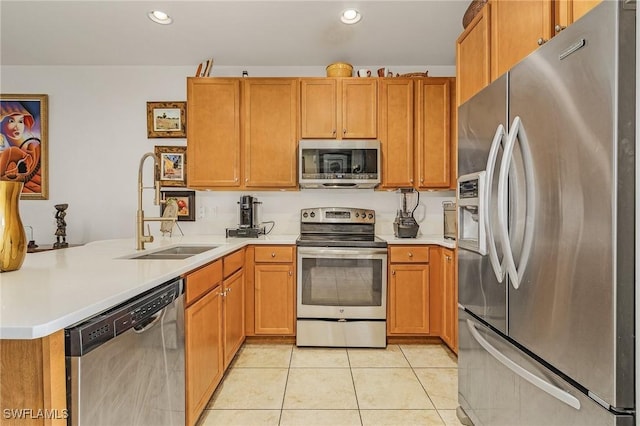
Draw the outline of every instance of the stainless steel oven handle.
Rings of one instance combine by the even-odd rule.
[[[387,255],[387,249],[375,248],[337,248],[315,247],[298,247],[298,254],[303,255],[312,255],[318,257],[357,257]]]

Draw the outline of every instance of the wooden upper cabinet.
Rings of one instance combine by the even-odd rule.
[[[187,100],[189,112],[187,116],[187,165],[187,186],[197,188],[226,187],[238,187],[240,182],[240,79],[210,78],[187,78]]]
[[[490,63],[490,4],[486,4],[459,37],[456,44],[456,71],[457,93],[457,105],[460,105],[470,98],[491,82]]]
[[[416,119],[415,128],[416,164],[417,180],[415,187],[419,189],[451,188],[451,146],[452,142],[451,135],[451,97],[453,79],[445,77],[420,79],[416,81],[417,87],[416,91],[415,114]]]
[[[303,78],[301,82],[301,138],[336,139],[349,139],[376,138],[377,134],[377,83],[376,79],[344,78]]]
[[[380,188],[388,188],[409,187],[413,186],[414,176],[414,80],[395,78],[393,79],[381,79],[379,88],[378,119],[378,136],[381,142],[381,148],[382,180]]]
[[[298,78],[274,78],[270,79],[243,79],[243,103],[244,187],[296,188],[296,167],[297,161],[296,150],[298,138],[298,119],[299,103]]]
[[[491,77],[493,81],[503,74],[553,36],[553,0],[490,0],[491,26]]]
[[[580,18],[603,0],[556,0],[555,5],[555,22],[554,31],[556,34]]]
[[[342,117],[341,130],[342,132],[341,139],[377,138],[377,83],[376,79],[357,78],[355,79],[346,79],[341,81],[342,104],[341,113]]]
[[[333,139],[337,137],[337,112],[338,108],[337,97],[337,79],[301,79],[301,138],[324,138]]]

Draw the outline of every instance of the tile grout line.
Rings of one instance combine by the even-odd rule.
[[[362,416],[359,404],[358,393],[356,388],[355,381],[353,373],[353,369],[351,364],[351,360],[349,354],[349,349],[345,347],[349,369],[350,374],[351,376],[354,392],[358,414],[360,421],[360,425],[362,426],[363,424]]]
[[[291,344],[290,350],[289,361],[287,371],[287,377],[286,375],[285,385],[283,393],[281,406],[279,416],[278,422],[278,426],[281,424],[282,420],[283,413],[286,394],[288,383],[289,378],[291,370],[292,359],[293,355],[293,350],[294,346],[292,345]]]
[[[427,397],[433,406],[436,413],[442,422],[442,424],[446,426],[446,423],[428,392],[424,385],[417,374],[412,364],[409,360],[406,354],[401,345],[398,345],[399,348],[403,355],[407,361],[410,367],[412,372],[418,381],[418,382],[424,391]]]

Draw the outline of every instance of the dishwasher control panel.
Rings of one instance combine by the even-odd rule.
[[[65,356],[81,356],[103,343],[134,327],[138,330],[142,330],[160,317],[159,312],[179,297],[182,291],[182,280],[175,280],[161,285],[147,292],[133,298],[119,305],[78,324],[65,329]]]

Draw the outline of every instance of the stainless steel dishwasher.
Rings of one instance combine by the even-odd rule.
[[[112,426],[117,425],[184,425],[185,413],[183,280],[177,279],[161,285],[100,314],[65,329],[65,343],[67,382],[67,402],[70,415],[68,425]]]

